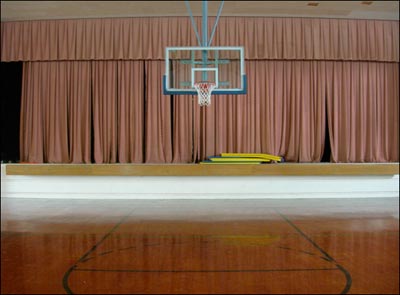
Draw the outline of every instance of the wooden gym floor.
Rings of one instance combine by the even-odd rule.
[[[47,294],[164,293],[182,294],[201,293],[235,293],[239,294],[262,293],[309,294],[348,293],[399,294],[399,198],[353,199],[248,200],[93,200],[25,199],[2,198],[1,233],[1,293]]]

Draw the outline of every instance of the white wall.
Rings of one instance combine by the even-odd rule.
[[[399,175],[387,176],[183,176],[179,177],[173,176],[27,176],[5,175],[5,164],[1,164],[1,197],[32,198],[60,198],[111,199],[189,199],[216,198],[220,199],[269,198],[320,198],[399,197]]]

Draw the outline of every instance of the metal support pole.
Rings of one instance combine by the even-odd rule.
[[[208,4],[206,0],[203,0],[202,3],[202,46],[207,48],[208,44]],[[202,55],[203,68],[207,66],[207,51],[203,50]],[[202,79],[203,81],[207,81],[207,71],[203,71],[202,74]]]
[[[208,15],[208,4],[206,0],[203,0],[202,3],[202,46],[206,47],[208,43],[208,25],[207,21]]]
[[[194,31],[198,42],[199,46],[202,46],[198,32],[197,27],[194,20],[192,12],[190,6],[189,2],[186,0],[185,3],[190,16],[190,18],[192,25]]]
[[[208,42],[208,46],[211,46],[211,43],[213,39],[216,29],[219,19],[219,18],[221,14],[224,2],[223,0],[222,0],[220,4],[220,5],[217,15],[215,23],[209,40]]]

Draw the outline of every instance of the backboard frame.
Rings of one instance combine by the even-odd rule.
[[[215,95],[221,94],[219,95],[233,94],[231,95],[246,94],[247,92],[247,77],[245,73],[244,54],[244,48],[240,46],[229,46],[207,47],[202,47],[165,47],[165,73],[163,77],[163,95],[197,95],[197,92],[194,87],[195,80],[194,82],[193,67],[191,70],[191,81],[190,81],[192,89],[182,89],[169,87],[170,83],[170,79],[169,75],[170,71],[170,59],[169,59],[171,51],[200,51],[204,50],[208,51],[215,50],[213,51],[224,50],[235,50],[239,52],[240,64],[240,77],[241,83],[240,88],[235,88],[221,89],[215,88],[211,94]],[[218,74],[218,67],[216,70],[216,74]],[[216,83],[218,86],[218,81]]]

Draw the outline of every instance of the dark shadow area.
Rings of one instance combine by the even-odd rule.
[[[1,77],[2,75],[1,84],[1,112],[0,116],[1,124],[1,163],[15,162],[19,162],[19,143],[21,96],[22,84],[22,76],[23,62],[1,62]]]
[[[328,121],[328,113],[326,108],[325,132],[325,136],[324,151],[321,161],[322,162],[330,162],[331,160],[331,150],[330,139]]]

